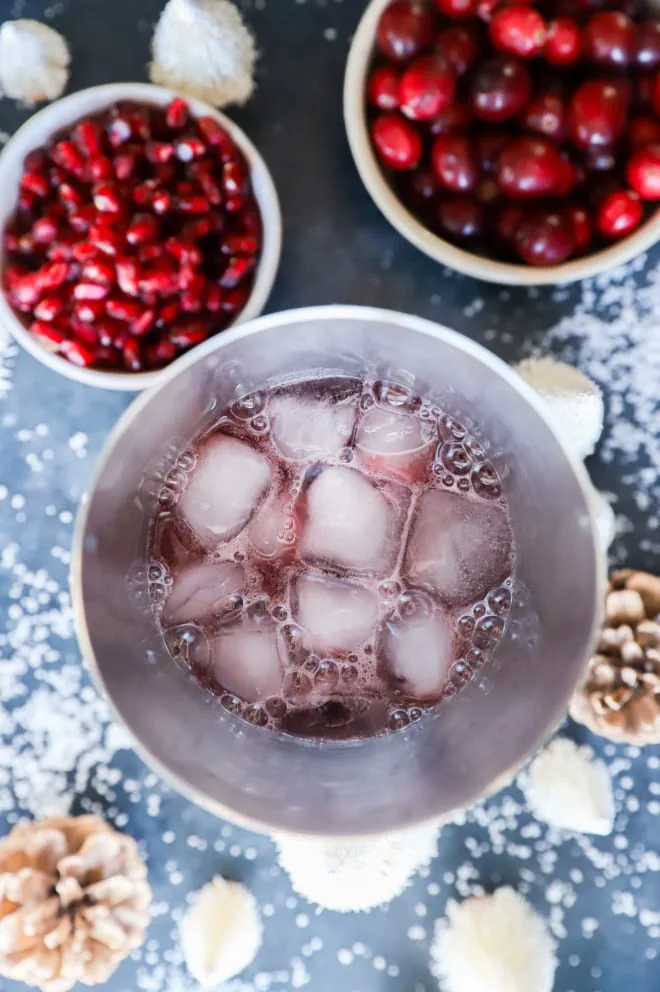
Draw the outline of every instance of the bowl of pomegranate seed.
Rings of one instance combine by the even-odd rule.
[[[112,84],[87,89],[58,100],[29,119],[6,145],[0,157],[0,227],[4,236],[0,258],[0,320],[32,355],[51,368],[79,382],[111,389],[136,391],[153,384],[164,367],[211,336],[262,312],[276,275],[281,250],[281,216],[273,180],[259,152],[240,129],[217,110],[195,100],[185,100],[165,89],[147,84]]]
[[[380,211],[401,234],[430,257],[468,275],[498,283],[530,285],[566,282],[584,278],[629,260],[660,240],[660,37],[660,24],[642,1],[518,0],[372,0],[361,20],[349,53],[344,84],[344,115],[350,147],[361,178]]]

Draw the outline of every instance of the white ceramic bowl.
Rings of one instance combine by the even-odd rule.
[[[654,245],[660,238],[660,210],[630,236],[605,249],[558,266],[537,267],[500,262],[459,248],[431,232],[404,206],[390,186],[374,153],[367,126],[366,99],[366,81],[374,50],[377,25],[382,13],[393,0],[371,0],[361,19],[349,52],[344,81],[344,119],[351,151],[360,176],[371,197],[389,222],[410,242],[434,260],[473,277],[500,284],[525,285],[557,284],[579,280],[626,262]]]
[[[0,155],[0,231],[15,212],[18,189],[25,157],[29,152],[46,144],[54,134],[88,115],[97,113],[119,101],[130,101],[161,106],[170,102],[177,95],[166,89],[148,84],[122,83],[92,87],[67,96],[51,104],[34,115],[8,141]],[[245,307],[235,324],[257,317],[262,312],[271,290],[280,260],[282,227],[278,198],[271,175],[262,157],[241,129],[217,110],[199,101],[186,99],[194,117],[213,116],[231,136],[249,163],[254,194],[260,209],[263,225],[263,244],[252,292]],[[88,385],[115,390],[138,391],[156,383],[163,370],[139,373],[121,372],[78,367],[48,350],[27,329],[0,292],[0,321],[26,350],[45,365],[69,378]],[[0,283],[4,261],[0,251]]]

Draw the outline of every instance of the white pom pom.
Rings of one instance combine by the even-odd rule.
[[[431,969],[443,992],[551,992],[556,964],[554,942],[543,921],[522,897],[509,887],[502,887],[489,896],[473,897],[461,903],[450,901],[447,906],[447,919],[437,922],[431,950]]]
[[[515,368],[529,385],[536,390],[550,408],[551,418],[566,447],[581,461],[592,454],[602,433],[604,420],[604,406],[602,392],[596,384],[572,366],[548,357],[536,359],[526,359]]]
[[[152,40],[152,62],[150,66],[150,77],[152,82],[219,107],[232,103],[241,104],[247,101],[254,88],[253,74],[256,52],[252,36],[245,26],[238,10],[229,0],[169,0],[161,15]]]
[[[597,534],[602,551],[607,553],[616,535],[616,517],[611,505],[605,497],[598,491],[594,490],[594,498],[596,525]]]
[[[181,924],[181,944],[187,967],[195,979],[205,987],[215,986],[236,976],[252,963],[261,945],[262,935],[262,926],[254,896],[244,885],[217,876],[197,893]]]
[[[522,782],[526,797],[531,809],[538,818],[558,827],[579,832],[603,835],[611,833],[614,821],[614,803],[610,776],[603,762],[595,758],[589,747],[579,747],[567,738],[558,738],[553,741],[534,761]]]
[[[6,22],[0,27],[0,90],[7,96],[31,105],[43,101],[56,99],[63,91],[68,81],[69,51],[64,38],[54,29],[35,20],[20,19]]]
[[[327,909],[339,912],[351,912],[364,911],[390,901],[401,893],[417,871],[435,856],[438,828],[426,826],[364,841],[331,841],[304,837],[284,836],[275,838],[279,851],[279,863],[288,873],[294,890],[309,901]]]

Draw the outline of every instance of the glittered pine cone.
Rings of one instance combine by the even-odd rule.
[[[660,578],[648,573],[626,569],[613,574],[608,587],[605,622],[600,634],[596,653],[590,660],[585,681],[570,702],[570,715],[596,733],[613,741],[641,745],[660,743]]]
[[[151,892],[146,879],[146,868],[132,839],[115,831],[95,815],[75,817],[56,817],[18,824],[0,844],[0,975],[40,988],[45,992],[66,992],[78,981],[88,985],[104,984],[121,961],[142,942],[150,919]]]

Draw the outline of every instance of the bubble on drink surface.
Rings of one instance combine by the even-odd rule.
[[[308,673],[298,670],[294,670],[286,674],[283,686],[283,693],[285,698],[294,702],[298,701],[302,697],[308,696],[312,692],[313,686],[313,681]]]
[[[410,722],[410,717],[408,712],[403,709],[395,709],[390,712],[388,724],[390,729],[396,731],[404,728],[408,726]]]
[[[206,443],[200,453],[199,462],[179,502],[179,511],[202,543],[212,546],[231,540],[245,527],[271,483],[272,469],[267,458],[248,444],[227,435],[215,434]]]
[[[452,685],[458,688],[463,686],[471,678],[472,674],[469,664],[463,659],[459,659],[450,666],[449,671],[449,679]]]
[[[285,665],[294,666],[302,665],[309,657],[314,649],[313,642],[309,632],[297,623],[288,623],[279,627],[277,633],[277,639],[282,660]]]
[[[493,613],[498,616],[505,616],[510,611],[512,599],[510,590],[505,584],[488,595],[488,606]]]
[[[271,614],[274,620],[278,622],[282,622],[286,620],[288,615],[288,612],[285,606],[281,605],[277,605],[273,607]]]
[[[402,588],[400,582],[396,580],[390,579],[391,580],[386,580],[379,585],[378,589],[381,596],[388,600],[393,600],[400,595]]]
[[[193,471],[197,463],[197,455],[195,451],[191,449],[187,449],[178,456],[176,464],[179,469],[185,473],[189,473]]]
[[[424,710],[419,707],[409,707],[408,712],[409,718],[412,723],[419,722],[422,718],[424,714]]]
[[[375,403],[375,399],[369,392],[365,392],[361,397],[360,402],[360,408],[364,411],[368,410],[373,407]]]
[[[474,469],[471,475],[471,481],[475,493],[485,499],[499,499],[502,494],[502,488],[499,476],[491,462],[481,462]]]
[[[468,436],[464,442],[466,448],[469,454],[474,461],[478,461],[485,458],[485,451],[483,445],[474,438]]]
[[[411,616],[397,622],[391,621],[385,623],[380,645],[379,674],[395,688],[412,698],[420,699],[440,697],[453,656],[453,631],[450,619],[436,610],[432,615]]]
[[[272,697],[266,701],[264,707],[269,716],[275,720],[279,720],[283,718],[287,711],[287,705],[283,698],[279,697]]]
[[[486,650],[495,646],[501,639],[504,629],[504,622],[502,618],[498,616],[487,616],[478,623],[473,638],[475,646],[479,649]]]
[[[421,404],[421,400],[415,393],[411,385],[407,385],[402,382],[391,381],[384,379],[374,383],[373,389],[376,400],[380,405],[393,407],[397,409],[406,409],[414,412]],[[402,373],[401,378],[414,378],[407,373]]]
[[[259,623],[245,615],[233,624],[222,628],[210,641],[210,673],[217,684],[248,703],[255,703],[280,694],[284,674],[278,646],[277,627],[267,618]]]
[[[220,702],[224,709],[236,716],[243,716],[244,704],[238,697],[232,694],[225,693],[220,696]]]
[[[467,436],[467,430],[460,422],[450,415],[443,415],[441,408],[434,408],[435,415],[440,418],[440,425],[444,436],[453,438],[458,441],[462,441]]]
[[[457,480],[457,487],[461,492],[466,493],[469,491],[471,485],[468,478],[463,477]]]
[[[321,561],[352,572],[381,574],[387,570],[396,554],[397,534],[396,514],[384,495],[366,476],[353,469],[341,466],[332,466],[322,470],[309,484],[306,494],[306,519],[299,544],[299,552],[306,561]]]
[[[336,663],[329,659],[323,659],[319,664],[316,672],[314,676],[314,685],[327,693],[335,689],[339,681],[339,669]]]
[[[467,474],[470,470],[472,466],[472,462],[471,458],[463,444],[457,443],[450,443],[442,446],[440,456],[445,469],[454,476],[461,476]]]
[[[164,481],[165,485],[177,493],[180,494],[187,484],[189,478],[188,473],[181,468],[175,465],[168,473]]]
[[[243,716],[245,720],[255,726],[262,727],[266,726],[269,722],[267,713],[263,707],[257,704],[252,704],[245,707],[243,711]]]
[[[192,620],[202,621],[212,617],[227,620],[239,612],[243,604],[242,595],[245,585],[245,576],[244,569],[234,561],[225,561],[191,565],[176,572],[172,586],[163,609],[163,617],[167,623],[180,623]]]
[[[163,632],[164,641],[169,654],[178,666],[187,671],[194,669],[206,671],[208,667],[210,651],[207,638],[202,628],[194,624],[187,623],[170,627]]]
[[[420,590],[412,589],[408,589],[402,593],[397,601],[397,608],[400,614],[403,619],[416,617],[421,618],[431,616],[435,609],[433,601],[430,596]]]
[[[478,619],[486,615],[487,611],[487,608],[484,603],[477,603],[473,608],[473,615]]]
[[[332,398],[314,399],[288,394],[273,396],[270,403],[270,413],[273,443],[283,457],[295,461],[310,461],[336,456],[348,445],[353,431],[357,408],[357,395],[353,394],[340,402]]]
[[[472,671],[474,671],[479,667],[480,667],[484,660],[484,656],[483,651],[473,646],[466,654],[466,660]]]
[[[340,675],[341,681],[347,686],[355,685],[359,677],[359,671],[355,664],[347,663],[341,664]]]
[[[170,593],[173,580],[170,571],[164,562],[151,560],[148,564],[147,569],[147,585],[149,601],[155,608],[160,609]]]
[[[308,674],[313,676],[316,672],[318,668],[320,661],[319,657],[313,654],[312,653],[302,664],[302,670]]]
[[[474,631],[476,624],[475,619],[469,615],[465,615],[460,617],[457,623],[457,628],[460,635],[466,637],[471,637]]]
[[[347,580],[336,578],[320,572],[309,572],[297,577],[293,589],[292,606],[294,614],[300,624],[308,633],[315,652],[350,651],[361,646],[373,631],[378,615],[378,606],[376,598],[367,588]]]
[[[248,421],[257,416],[264,410],[267,398],[265,392],[258,390],[241,395],[230,407],[229,411],[232,416],[240,421]]]
[[[466,606],[485,595],[494,585],[503,579],[508,569],[512,546],[512,539],[505,510],[500,505],[465,498],[454,492],[435,489],[426,491],[419,499],[416,513],[413,519],[404,559],[404,570],[411,585],[423,587],[442,602],[452,606]]]

